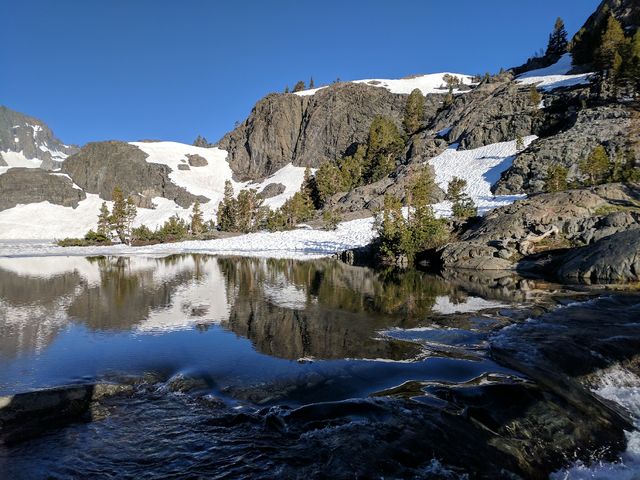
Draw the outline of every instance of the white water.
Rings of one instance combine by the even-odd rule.
[[[627,449],[621,453],[618,461],[614,462],[596,461],[590,464],[577,461],[567,469],[556,472],[550,476],[551,480],[640,480],[640,377],[617,365],[601,373],[599,384],[594,392],[604,398],[612,401],[624,407],[633,417],[636,429],[627,433]]]

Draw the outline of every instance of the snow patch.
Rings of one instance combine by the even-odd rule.
[[[588,73],[569,75],[568,73],[573,68],[571,54],[567,53],[561,57],[558,62],[548,67],[524,73],[518,77],[517,82],[526,85],[535,85],[543,91],[549,91],[559,88],[576,86],[577,85],[589,84],[592,73]]]
[[[467,297],[464,301],[457,303],[453,303],[448,296],[437,296],[433,307],[433,311],[444,315],[448,315],[456,313],[469,313],[476,312],[487,309],[507,307],[507,305],[503,303],[488,300],[478,297]]]
[[[2,151],[0,155],[4,161],[8,165],[0,167],[0,174],[5,173],[8,169],[21,167],[24,168],[38,168],[42,165],[42,160],[38,159],[29,159],[24,155],[23,151],[18,152],[8,151]]]
[[[465,191],[476,203],[479,213],[483,214],[495,208],[510,204],[519,199],[524,198],[524,195],[494,196],[491,191],[491,186],[499,180],[501,173],[510,167],[518,151],[516,147],[517,141],[512,141],[493,144],[470,150],[458,150],[459,144],[453,144],[441,154],[427,162],[434,167],[436,184],[445,191],[450,181],[455,177],[461,178],[467,181]],[[442,217],[451,216],[451,202],[443,201],[434,205],[434,210],[437,216]],[[526,147],[538,138],[534,136],[528,136],[522,140]]]
[[[439,73],[416,76],[410,78],[398,79],[365,79],[352,81],[351,83],[362,83],[376,87],[385,88],[392,93],[399,94],[410,94],[413,90],[417,88],[425,95],[437,93],[447,93],[448,89],[444,80],[444,75],[449,75],[457,77],[461,80],[464,85],[473,85],[472,76],[455,73],[443,72]],[[299,96],[308,96],[313,95],[325,87],[317,88],[294,93]],[[465,93],[465,90],[454,89],[454,93]]]
[[[263,204],[273,209],[279,208],[300,189],[304,178],[305,167],[297,167],[290,163],[272,175],[260,183],[253,183],[245,184],[242,188],[251,188],[256,189],[259,193],[270,184],[275,183],[285,185],[285,190],[283,193],[265,200]],[[311,169],[312,174],[317,169]]]

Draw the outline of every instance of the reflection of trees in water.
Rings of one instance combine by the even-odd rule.
[[[192,281],[201,279],[204,274],[203,265],[207,260],[199,256],[176,255],[152,260],[143,269],[131,264],[133,259],[125,257],[97,257],[91,260],[99,267],[100,277],[100,284],[89,287],[78,295],[68,309],[69,316],[95,330],[128,330],[147,319],[154,309],[163,308],[172,305],[174,294],[178,287]],[[163,270],[170,272],[170,277],[158,279],[158,273]]]

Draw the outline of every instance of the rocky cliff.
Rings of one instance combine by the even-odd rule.
[[[357,144],[366,142],[371,121],[378,115],[389,117],[400,126],[404,113],[406,95],[391,93],[388,89],[357,83],[339,83],[324,88],[311,95],[300,96],[296,94],[271,94],[258,102],[247,119],[237,128],[226,135],[218,142],[218,147],[228,151],[228,160],[237,178],[243,180],[264,178],[289,163],[299,166],[317,167],[324,161],[334,159],[354,149]],[[426,118],[430,119],[434,117],[442,101],[442,95],[428,95],[425,101]]]

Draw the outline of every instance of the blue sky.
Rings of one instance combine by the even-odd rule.
[[[544,47],[556,16],[562,17],[572,35],[598,6],[600,0],[459,0],[455,2],[394,0],[340,1],[245,0],[239,1],[185,0],[0,0],[3,24],[0,30],[0,103],[46,121],[63,142],[80,144],[95,140],[165,139],[190,143],[199,133],[214,141],[247,116],[254,103],[264,95],[313,76],[317,85],[337,79],[396,78],[412,74],[445,71],[475,74],[520,64],[537,50]]]

